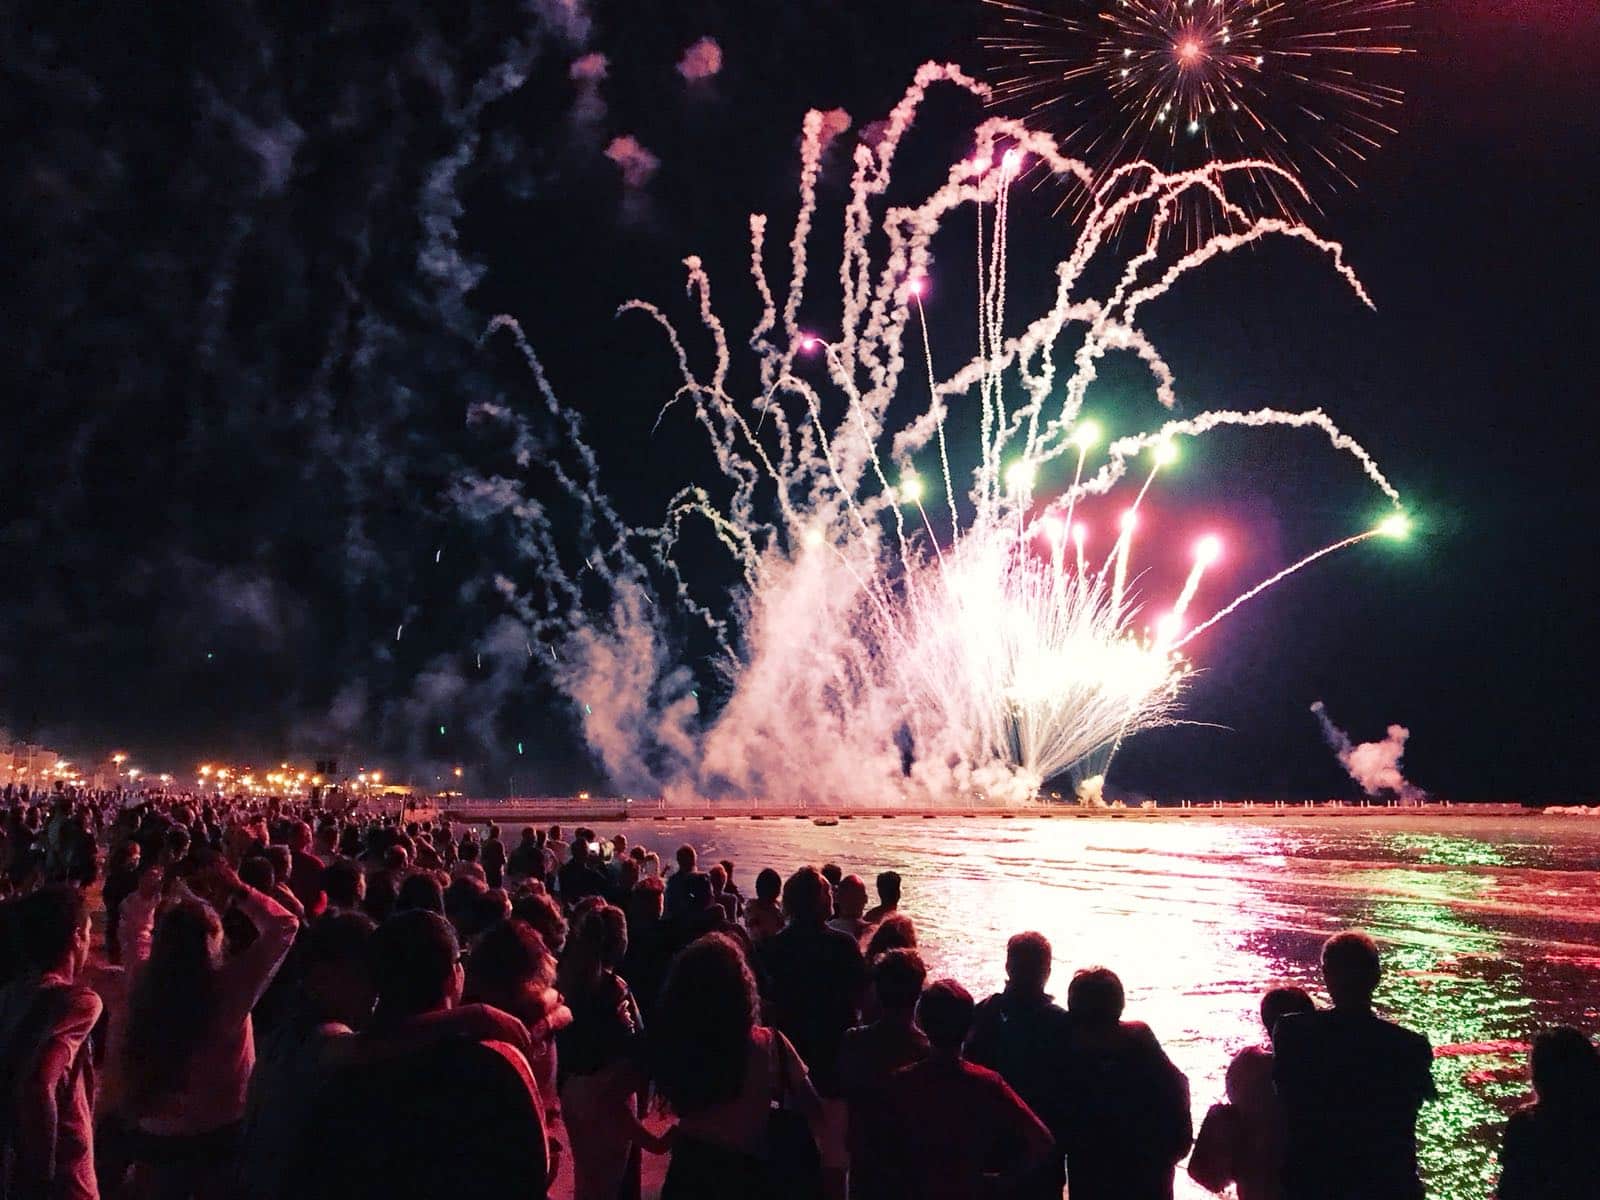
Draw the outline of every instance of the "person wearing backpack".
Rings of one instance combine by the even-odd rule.
[[[94,1065],[89,1035],[102,1014],[103,1004],[95,992],[77,981],[90,955],[90,914],[81,892],[65,884],[47,886],[18,902],[14,911],[23,958],[21,975],[0,990],[0,1177],[0,1195],[27,1200],[96,1200],[98,1195],[93,1152]]]

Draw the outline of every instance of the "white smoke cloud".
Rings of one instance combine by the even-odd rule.
[[[1405,744],[1410,735],[1406,727],[1396,724],[1389,725],[1384,741],[1353,744],[1348,734],[1332,723],[1319,699],[1309,707],[1319,721],[1325,739],[1354,781],[1370,796],[1392,793],[1403,803],[1418,804],[1426,800],[1426,793],[1405,779],[1401,767]]]
[[[600,52],[592,52],[574,60],[569,69],[569,76],[573,81],[588,82],[600,82],[608,76],[609,62],[607,56]]]
[[[677,65],[677,69],[686,81],[693,83],[714,77],[720,73],[723,65],[723,53],[719,43],[708,35],[698,40],[687,49]]]
[[[645,186],[661,164],[659,158],[646,148],[632,135],[622,135],[613,139],[606,149],[606,157],[612,160],[621,172],[624,184],[631,189],[637,189]]]

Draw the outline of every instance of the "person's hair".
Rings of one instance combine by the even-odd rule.
[[[321,883],[329,905],[333,907],[348,908],[354,907],[359,903],[363,885],[363,874],[359,865],[351,861],[335,860],[324,869]]]
[[[368,877],[366,893],[362,901],[362,909],[375,921],[381,924],[393,913],[396,907],[399,885],[394,873],[389,871],[380,871]]]
[[[1530,1065],[1533,1085],[1540,1105],[1569,1112],[1582,1112],[1600,1116],[1600,1053],[1584,1033],[1573,1027],[1558,1027],[1541,1032],[1535,1037],[1530,1054]]]
[[[418,871],[410,874],[401,882],[394,901],[394,912],[403,912],[415,910],[431,911],[444,915],[443,890],[437,877],[430,871]]]
[[[725,869],[719,864],[712,864],[705,873],[714,894],[722,892],[726,886],[728,877]]]
[[[1034,992],[1042,991],[1050,976],[1052,967],[1052,946],[1044,935],[1034,930],[1013,935],[1007,942],[1006,969],[1009,981],[1022,991]]]
[[[1273,987],[1263,994],[1260,1004],[1260,1014],[1263,1025],[1270,1036],[1279,1019],[1287,1015],[1315,1012],[1315,1004],[1309,993],[1297,986],[1284,985]]]
[[[404,845],[397,843],[390,846],[384,851],[383,860],[384,867],[391,871],[402,871],[409,865],[410,854]]]
[[[191,838],[189,831],[181,825],[176,825],[167,830],[163,842],[163,849],[175,857],[180,858],[186,854],[190,846]]]
[[[518,897],[513,904],[512,913],[514,918],[524,921],[538,934],[548,949],[555,954],[561,954],[567,935],[567,924],[561,910],[559,902],[544,890],[527,892]]]
[[[850,875],[843,878],[836,887],[835,906],[836,912],[840,916],[859,919],[865,910],[868,898],[865,882],[858,875]]]
[[[758,874],[755,881],[755,893],[757,897],[765,901],[777,901],[782,891],[783,883],[782,876],[774,869],[769,867],[761,870]]]
[[[896,913],[887,917],[874,928],[866,949],[866,958],[870,963],[880,954],[899,949],[916,949],[917,941],[914,923],[908,916]]]
[[[237,872],[241,881],[261,892],[270,894],[274,888],[276,880],[272,864],[264,855],[252,855],[240,861]]]
[[[621,963],[628,946],[626,919],[622,909],[603,903],[588,910],[574,920],[558,969],[558,986],[564,994],[575,997],[580,996],[597,982],[606,970],[616,970]]]
[[[19,947],[24,964],[37,972],[57,967],[72,947],[74,938],[88,920],[88,907],[81,891],[66,884],[50,884],[22,898],[16,905],[14,913]]]
[[[738,944],[728,935],[715,933],[700,937],[671,961],[651,1023],[653,1072],[658,1092],[668,1106],[681,1116],[701,1112],[737,1097],[744,1086],[752,1031],[757,1023],[758,1003],[756,981]]]
[[[556,968],[555,959],[533,926],[517,917],[511,917],[494,925],[480,936],[468,961],[467,990],[469,995],[479,998],[486,996],[509,997],[531,983],[543,989],[553,984]]]
[[[1326,986],[1336,1005],[1343,999],[1368,1000],[1376,989],[1381,975],[1380,955],[1375,942],[1366,932],[1352,930],[1335,934],[1324,943],[1321,952],[1321,964]]]
[[[871,961],[871,980],[880,1005],[886,1011],[906,1012],[914,1008],[922,992],[926,977],[926,966],[917,951],[912,949],[896,949],[885,952]]]
[[[832,905],[832,890],[822,873],[815,866],[805,866],[793,873],[785,883],[782,894],[783,909],[789,920],[801,925],[820,923],[830,917]]]
[[[902,883],[901,875],[894,871],[885,871],[879,873],[876,878],[875,885],[877,894],[881,903],[888,906],[897,905],[901,897]]]
[[[964,1041],[973,1021],[975,1006],[972,996],[962,985],[952,979],[941,979],[928,986],[922,993],[916,1005],[917,1022],[934,1048],[942,1050],[958,1050]]]
[[[370,917],[360,911],[335,911],[326,913],[307,924],[296,944],[296,954],[300,966],[307,971],[323,965],[365,964],[369,958],[372,939],[378,926]]]
[[[1109,968],[1098,966],[1078,970],[1073,976],[1067,990],[1068,1010],[1072,1015],[1093,1025],[1109,1025],[1119,1022],[1125,1007],[1125,992],[1120,978]]]
[[[629,891],[627,899],[627,913],[630,921],[656,920],[662,916],[664,908],[664,885],[658,877],[644,877],[635,882]]]
[[[468,936],[474,937],[494,924],[511,916],[512,912],[512,903],[507,892],[502,887],[483,890],[471,905]]]
[[[520,837],[523,842],[536,842],[538,835],[536,830],[530,826],[526,826],[521,829]]]
[[[458,851],[460,860],[465,863],[478,863],[480,856],[480,846],[477,839],[468,834],[462,837]]]
[[[697,855],[693,847],[687,844],[683,844],[676,850],[675,857],[681,871],[688,872],[694,870],[697,862]]]
[[[547,836],[551,839],[558,840],[561,838],[562,828],[559,824],[553,824],[548,827]]]
[[[821,869],[821,874],[831,887],[837,888],[843,877],[843,870],[838,864],[829,862],[823,865]]]
[[[478,898],[488,889],[481,880],[459,875],[443,891],[444,914],[459,931],[470,927],[476,918]]]
[[[450,994],[455,969],[460,957],[460,947],[453,926],[438,914],[421,909],[390,917],[378,928],[373,939],[374,978],[380,1006],[392,1015],[407,1016],[425,1012],[438,1008]]]
[[[212,906],[198,899],[182,898],[168,906],[155,922],[149,959],[134,978],[123,1045],[128,1096],[136,1110],[171,1096],[181,1087],[194,1054],[214,1029],[218,1010],[217,961],[212,957],[211,940],[221,937],[221,921]]]
[[[500,828],[495,822],[489,822],[487,828],[487,838],[490,840],[500,840]]]

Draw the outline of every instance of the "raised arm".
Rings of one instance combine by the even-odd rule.
[[[252,944],[225,964],[221,971],[224,1002],[241,1019],[251,1011],[264,993],[292,947],[299,925],[295,916],[277,901],[245,884],[229,870],[232,902],[250,921],[259,934]]]

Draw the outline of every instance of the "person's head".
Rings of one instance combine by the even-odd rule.
[[[499,841],[501,836],[500,828],[495,822],[489,822],[487,832],[487,840]]]
[[[942,979],[928,986],[921,994],[916,1006],[916,1019],[934,1049],[947,1053],[958,1053],[973,1022],[975,1006],[972,996],[963,986],[954,980]]]
[[[620,859],[625,856],[628,850],[628,840],[625,834],[618,833],[611,838],[614,856]]]
[[[1052,972],[1052,946],[1042,933],[1031,931],[1015,934],[1007,941],[1006,972],[1009,986],[1013,991],[1028,995],[1042,994]]]
[[[310,825],[304,821],[297,820],[290,823],[287,831],[286,844],[294,852],[308,852],[312,844],[313,837]]]
[[[675,856],[679,872],[685,875],[696,870],[697,856],[693,847],[687,844],[682,844],[677,850]]]
[[[713,896],[720,896],[727,886],[727,872],[719,863],[710,866],[705,873],[711,889]]]
[[[188,830],[180,825],[168,829],[164,837],[163,856],[168,864],[174,864],[185,858],[190,848],[191,837]]]
[[[574,997],[592,986],[608,972],[620,966],[628,947],[627,925],[623,910],[603,902],[576,916],[571,927],[558,971],[562,993]]]
[[[547,835],[549,841],[560,841],[562,838],[562,827],[558,824],[553,824],[548,828]]]
[[[1381,977],[1380,955],[1376,944],[1370,936],[1361,931],[1345,931],[1330,937],[1321,948],[1321,964],[1325,985],[1335,1007],[1361,1007],[1369,1005]]]
[[[64,884],[50,884],[26,896],[18,902],[14,915],[23,964],[35,973],[58,972],[72,980],[88,961],[91,940],[89,908],[80,890]]]
[[[886,908],[892,909],[898,906],[901,898],[902,881],[899,873],[892,871],[885,871],[878,874],[875,881],[875,887],[880,904]]]
[[[275,884],[281,884],[287,882],[291,875],[293,866],[292,852],[288,845],[268,845],[264,850],[264,856],[272,865]]]
[[[474,864],[479,861],[481,850],[479,842],[470,833],[463,836],[459,848],[459,858],[464,863]]]
[[[567,935],[567,924],[557,900],[545,891],[528,891],[519,896],[513,904],[513,917],[527,923],[539,936],[551,953],[559,955],[563,950]]]
[[[826,863],[821,869],[822,876],[832,888],[837,889],[843,877],[843,869],[836,863]]]
[[[1067,992],[1068,1010],[1073,1016],[1092,1029],[1114,1026],[1119,1022],[1125,1007],[1125,992],[1120,978],[1107,967],[1099,966],[1077,970],[1070,981]]]
[[[916,949],[917,943],[915,928],[911,919],[901,914],[891,914],[874,928],[864,955],[870,963],[879,955],[897,949]]]
[[[394,911],[401,912],[420,910],[444,914],[444,903],[443,890],[437,877],[427,870],[410,873],[401,883],[394,901]]]
[[[624,894],[628,894],[640,879],[640,868],[638,862],[630,857],[624,856],[616,859],[618,888]]]
[[[790,923],[801,926],[822,924],[832,915],[832,886],[814,866],[805,866],[794,872],[784,884],[782,896],[784,913]]]
[[[461,997],[463,982],[459,941],[450,923],[436,913],[417,910],[393,916],[377,929],[372,942],[375,981],[379,1011],[387,1018],[403,1018],[454,1007]]]
[[[769,867],[759,871],[755,881],[755,893],[758,899],[768,903],[776,903],[781,895],[783,884],[782,878],[777,871]]]
[[[391,872],[404,872],[409,865],[410,856],[404,845],[397,843],[389,846],[384,852],[383,865],[385,869]]]
[[[923,989],[926,978],[926,967],[920,955],[914,949],[894,949],[886,952],[871,960],[871,981],[880,1006],[885,1014],[896,1014],[908,1018],[913,1014]]]
[[[1260,1004],[1260,1016],[1266,1031],[1270,1037],[1279,1019],[1287,1015],[1315,1012],[1315,1005],[1311,996],[1302,988],[1286,985],[1273,987],[1263,994]]]
[[[585,831],[579,830],[574,833],[570,848],[570,859],[575,862],[584,863],[588,861],[591,849],[589,840],[584,836]]]
[[[681,1116],[706,1110],[738,1096],[745,1082],[752,1030],[758,1019],[757,985],[738,943],[726,934],[714,933],[699,938],[672,959],[652,1022],[652,1034],[660,1037],[654,1073],[658,1091],[669,1106]]]
[[[843,878],[836,887],[835,902],[836,913],[841,917],[859,920],[866,909],[868,898],[865,882],[858,875],[850,875]]]
[[[475,1001],[492,1005],[511,1013],[530,1025],[537,1023],[545,1013],[545,994],[553,985],[556,968],[555,960],[533,926],[513,916],[496,924],[483,933],[475,944],[467,969],[466,994]]]
[[[629,849],[628,854],[631,859],[642,867],[646,859],[646,849],[641,845],[634,845]]]
[[[345,860],[335,860],[323,870],[322,887],[330,908],[352,909],[360,907],[366,888],[365,876],[360,866],[356,862]]]
[[[1565,1111],[1600,1114],[1600,1054],[1593,1043],[1579,1030],[1569,1027],[1559,1027],[1541,1032],[1535,1037],[1530,1055],[1530,1064],[1533,1086],[1540,1105]]]
[[[158,857],[143,860],[140,865],[137,883],[137,890],[141,896],[147,899],[159,896],[165,883],[166,869]]]
[[[370,954],[371,942],[377,927],[370,917],[358,911],[332,911],[310,922],[295,946],[302,972],[302,989],[318,1017],[359,1029],[370,1016],[376,996]]]
[[[479,900],[488,889],[484,881],[468,876],[457,876],[443,891],[444,914],[461,936],[469,936],[481,913]]]
[[[241,881],[258,891],[269,893],[274,889],[276,881],[275,875],[271,861],[264,855],[252,855],[241,860],[238,867],[238,874]]]
[[[520,840],[522,844],[526,846],[537,845],[538,839],[537,832],[532,826],[522,828],[520,835]]]
[[[216,911],[204,901],[186,897],[172,902],[155,921],[149,959],[136,977],[129,1001],[126,1035],[123,1041],[129,1097],[137,1104],[168,1097],[183,1083],[190,1061],[215,1025],[219,1000],[216,972],[222,961],[223,927]]]
[[[628,894],[628,915],[630,922],[649,924],[661,920],[664,910],[664,886],[660,878],[642,878],[635,883]]]

